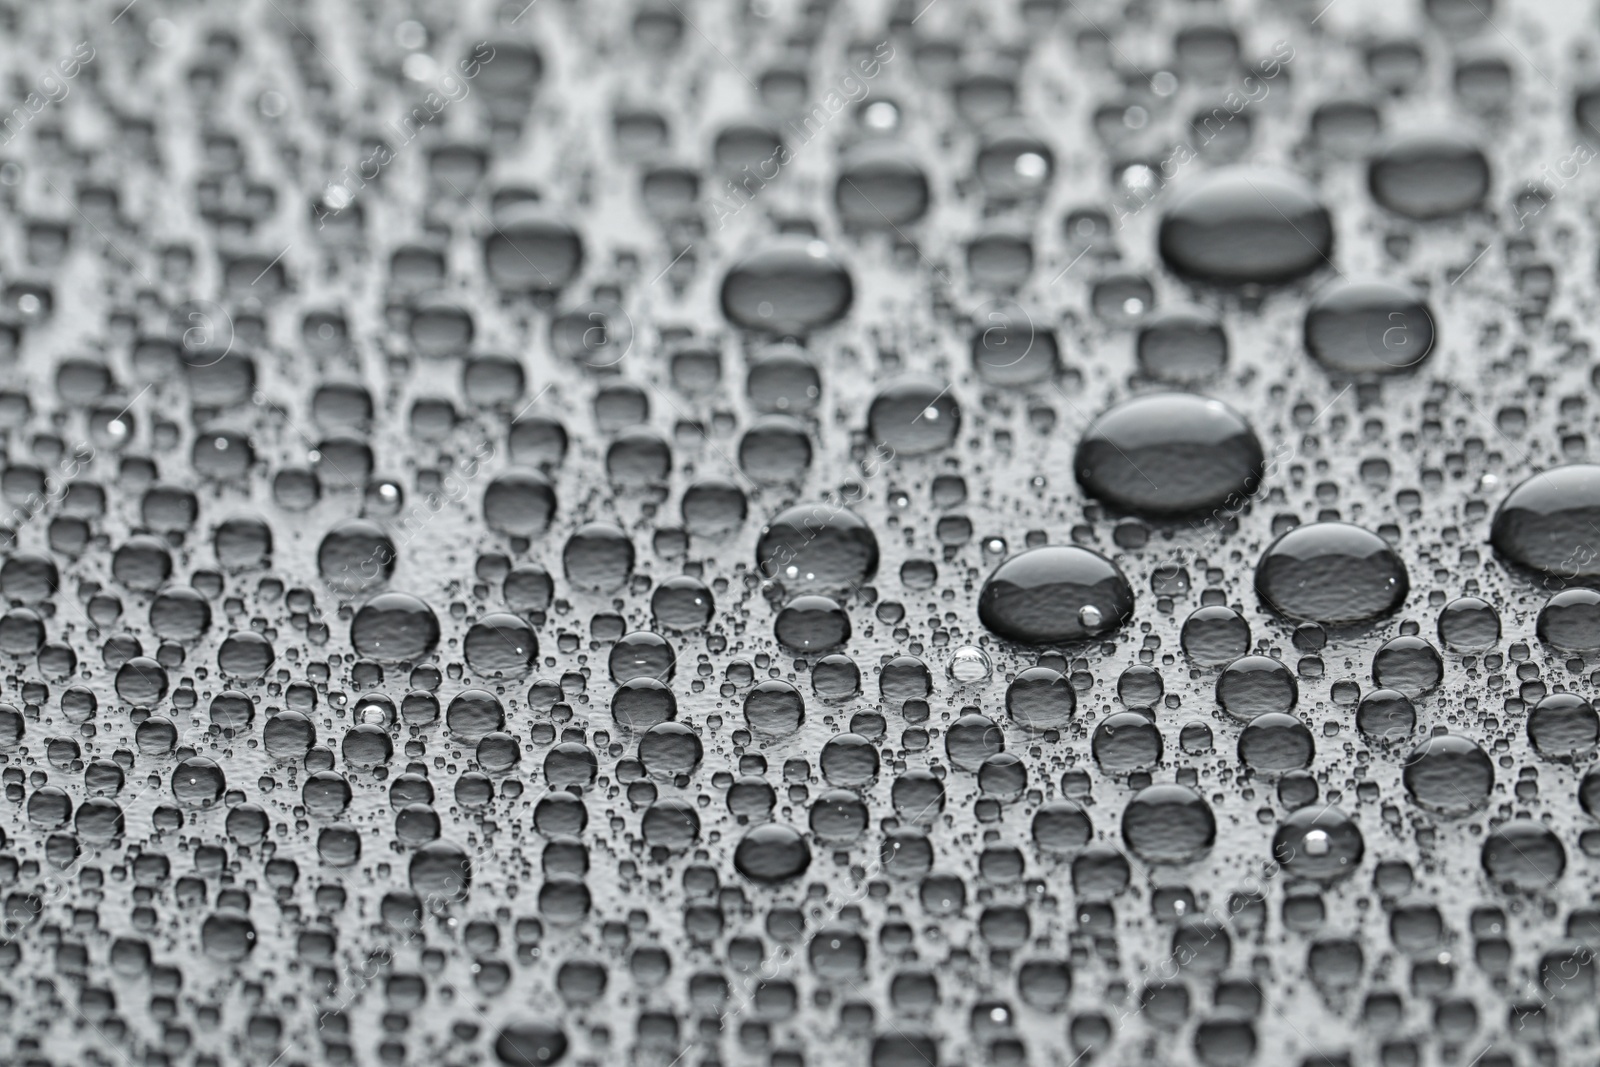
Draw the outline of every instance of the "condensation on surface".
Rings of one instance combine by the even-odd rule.
[[[0,115],[0,527],[0,905],[0,1063],[35,1064],[1027,1064],[1564,1064],[1594,1057],[1600,663],[1600,466],[1592,466],[1593,164],[1600,117],[1594,6],[1526,0],[1220,2],[578,3],[135,3],[0,8],[7,77]]]

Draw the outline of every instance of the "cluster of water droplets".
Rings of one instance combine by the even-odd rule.
[[[1592,34],[1574,18],[1475,0],[1382,4],[1008,4],[640,3],[313,7],[12,11],[8,53],[28,71],[0,158],[3,557],[0,561],[0,1060],[18,1063],[810,1063],[1320,1062],[1550,1064],[1592,1051],[1600,726],[1600,466],[1589,462],[1592,282],[1566,261],[1595,259],[1579,178],[1600,128]]]

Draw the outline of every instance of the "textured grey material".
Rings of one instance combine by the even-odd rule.
[[[170,3],[0,7],[0,403],[6,543],[0,570],[0,1063],[13,1064],[1006,1064],[1560,1064],[1595,1056],[1596,716],[1600,483],[1592,458],[1594,6],[1533,0],[927,3]],[[1119,406],[1173,388],[1220,400],[1230,411],[1178,401]]]

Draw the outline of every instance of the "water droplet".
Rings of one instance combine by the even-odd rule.
[[[1113,408],[1093,422],[1078,445],[1074,463],[1079,482],[1088,493],[1121,509],[1157,516],[1190,514],[1226,507],[1237,512],[1260,486],[1264,457],[1259,441],[1243,419],[1220,402],[1180,393],[1145,395]]]
[[[1102,629],[1121,625],[1133,612],[1133,592],[1124,575],[1112,562],[1089,550],[1073,546],[1054,546],[1032,549],[1007,559],[986,579],[979,597],[979,617],[985,627],[1002,637],[1025,644],[1049,644],[1081,640]],[[1086,618],[1085,608],[1094,613]]]
[[[1336,522],[1320,522],[1294,528],[1276,540],[1262,555],[1254,577],[1257,591],[1267,604],[1285,616],[1326,624],[1360,623],[1397,611],[1410,590],[1410,581],[1404,564],[1391,546],[1380,537],[1352,524]]]
[[[1174,271],[1197,279],[1226,285],[1281,284],[1295,280],[1327,266],[1333,249],[1333,224],[1330,214],[1311,187],[1296,175],[1263,168],[1227,167],[1186,181],[1179,187],[1161,220],[1159,240],[1161,255]]]

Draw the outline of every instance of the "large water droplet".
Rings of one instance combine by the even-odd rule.
[[[1152,516],[1173,516],[1208,511],[1226,505],[1232,510],[1241,509],[1247,497],[1258,488],[1265,458],[1258,438],[1241,417],[1220,402],[1184,393],[1145,395],[1116,406],[1093,422],[1079,443],[1074,462],[1077,478],[1087,493],[1118,508]]]
[[[1493,519],[1490,537],[1496,551],[1512,561],[1565,580],[1586,580],[1600,576],[1600,464],[1571,464],[1535,474],[1517,485],[1500,505]]]
[[[1357,526],[1340,522],[1320,522],[1297,527],[1280,537],[1262,555],[1255,574],[1256,592],[1275,610],[1287,616],[1325,624],[1344,624],[1368,621],[1399,609],[1411,587],[1405,565],[1391,546],[1381,538]]]
[[[1307,349],[1326,368],[1337,373],[1355,376],[1388,374],[1415,367],[1430,355],[1435,341],[1434,319],[1425,301],[1406,290],[1385,282],[1357,282],[1340,280],[1319,293],[1306,312],[1305,335]]]
[[[849,311],[855,297],[851,276],[823,242],[815,239],[785,239],[746,256],[730,267],[721,288],[722,311],[735,325],[778,333],[801,333],[836,322]]]
[[[1291,173],[1261,168],[1228,167],[1189,180],[1181,185],[1161,219],[1159,240],[1161,256],[1176,273],[1223,285],[1278,284],[1296,280],[1327,265],[1333,249],[1334,232],[1331,216],[1307,182]]]
[[[1481,204],[1489,189],[1491,168],[1479,147],[1460,135],[1442,132],[1410,135],[1394,140],[1373,157],[1368,169],[1369,186],[1375,201],[1392,212],[1414,219],[1429,220],[1460,214]]]
[[[821,503],[791,507],[777,515],[763,528],[755,550],[760,573],[781,583],[791,593],[851,591],[876,574],[879,552],[876,536],[863,520],[852,511],[839,506]]]
[[[1132,589],[1122,572],[1109,559],[1077,546],[1044,546],[1015,555],[1002,563],[983,584],[978,603],[979,618],[985,627],[1004,638],[1026,644],[1048,644],[1078,641],[1094,635],[1083,619],[1082,608],[1091,607],[1100,615],[1100,629],[1118,627],[1132,615],[1134,601]]]

